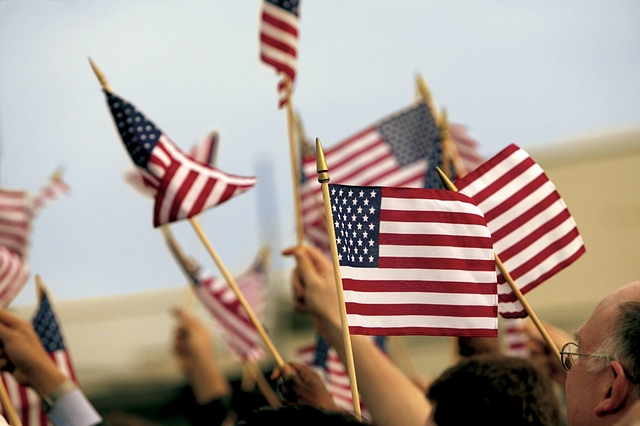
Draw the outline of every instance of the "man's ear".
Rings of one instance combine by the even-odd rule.
[[[609,367],[610,380],[607,392],[595,409],[595,414],[600,417],[616,412],[623,408],[627,401],[630,388],[629,383],[625,375],[624,369],[618,361],[611,361]]]

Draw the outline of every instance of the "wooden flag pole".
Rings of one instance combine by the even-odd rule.
[[[293,109],[291,97],[292,97],[292,82],[289,76],[285,77],[286,82],[287,98],[286,106],[287,114],[287,124],[288,132],[291,167],[293,187],[293,192],[296,221],[296,229],[297,245],[300,246],[304,243],[304,230],[302,216],[302,208],[300,196],[300,169],[299,167],[300,159],[297,142],[295,116]]]
[[[343,339],[345,348],[346,364],[348,374],[351,386],[351,392],[353,404],[354,414],[358,421],[362,420],[359,395],[355,371],[355,366],[347,315],[337,250],[335,232],[328,186],[330,179],[327,165],[319,138],[316,138],[316,154],[318,181],[321,183],[327,227],[333,263],[334,276],[338,299],[341,319]]]
[[[555,344],[531,307],[528,303],[508,271],[500,259],[497,253],[494,253],[495,261],[498,268],[520,303],[522,304],[526,312],[536,326],[548,347],[555,355],[559,362],[561,363],[561,358],[558,347]],[[442,171],[441,169],[436,168],[439,175],[447,189],[458,192],[457,188]]]
[[[159,227],[170,249],[170,251],[174,256],[179,265],[184,265],[183,272],[191,283],[187,285],[184,293],[182,306],[187,312],[192,312],[195,301],[195,292],[192,285],[195,278],[193,275],[193,270],[195,270],[195,266],[190,258],[185,255],[180,246],[175,239],[169,225],[166,224]]]
[[[98,68],[93,61],[89,58],[90,65],[101,85],[104,90],[109,93],[113,93],[104,75]]]
[[[9,424],[13,426],[22,426],[22,424],[13,405],[10,400],[9,395],[3,382],[0,386],[0,402],[3,408],[4,412],[7,416]]]
[[[427,105],[431,114],[434,119],[442,140],[442,165],[447,176],[450,175],[450,168],[448,159],[451,157],[449,153],[452,143],[448,127],[448,121],[443,123],[443,117],[446,121],[446,115],[442,116],[436,106],[429,88],[425,80],[421,74],[416,74],[416,90],[418,95]],[[457,336],[450,339],[451,345],[451,355],[452,365],[458,361],[459,349],[459,344]],[[460,176],[466,174],[466,169],[462,175],[456,167],[456,173]],[[454,168],[457,166],[454,162]]]
[[[264,375],[256,363],[252,361],[245,361],[244,364],[245,368],[258,386],[259,389],[267,401],[271,406],[276,407],[283,406],[279,398],[275,392],[271,387],[265,378]]]
[[[228,284],[235,294],[239,302],[245,310],[249,319],[262,338],[267,348],[273,357],[279,367],[283,366],[285,363],[272,342],[261,323],[255,314],[233,278],[219,257],[204,233],[200,225],[196,219],[192,217],[189,220],[196,233],[203,244],[218,267]]]
[[[461,159],[458,151],[451,138],[449,130],[449,125],[445,109],[441,112],[437,109],[430,90],[424,78],[420,74],[416,74],[416,85],[418,96],[424,100],[433,116],[442,138],[442,163],[444,172],[449,176],[450,175],[449,160],[451,160],[456,174],[461,177],[466,175],[467,171]]]

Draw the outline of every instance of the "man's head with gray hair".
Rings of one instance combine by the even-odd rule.
[[[640,281],[628,284],[612,292],[601,301],[588,319],[580,328],[576,334],[579,357],[568,373],[565,388],[566,393],[568,422],[570,426],[611,425],[623,416],[634,402],[640,399],[640,387],[638,383],[638,375],[640,371]]]
[[[597,357],[589,357],[587,367],[588,371],[596,373],[601,371],[608,366],[610,359],[617,360],[624,368],[625,373],[627,377],[635,386],[636,396],[640,398],[640,382],[639,378],[640,368],[640,301],[629,301],[621,303],[618,307],[618,311],[611,326],[611,332],[597,350],[596,353],[611,358]]]

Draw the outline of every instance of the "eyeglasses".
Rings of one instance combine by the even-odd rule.
[[[560,352],[562,364],[566,371],[570,371],[573,366],[578,360],[579,356],[590,357],[594,357],[611,360],[615,360],[616,359],[608,355],[596,354],[584,354],[578,352],[578,345],[573,342],[569,342],[565,344]],[[637,383],[636,379],[630,374],[624,366],[622,366],[625,376],[633,383]]]
[[[578,360],[579,356],[592,357],[602,358],[612,360],[614,360],[614,358],[610,356],[597,354],[584,354],[578,352],[578,345],[573,342],[569,342],[565,344],[560,352],[562,364],[566,371],[570,371],[573,366]]]

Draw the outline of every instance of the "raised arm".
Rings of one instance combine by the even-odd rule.
[[[352,342],[359,392],[376,425],[382,426],[393,425],[409,425],[424,426],[430,413],[430,405],[423,392],[393,364],[389,357],[376,347],[372,341],[364,336],[352,335]],[[312,247],[294,247],[284,251],[283,255],[294,255],[298,264],[293,275],[294,303],[297,310],[308,313],[312,316],[315,327],[338,352],[344,364],[346,358],[344,348],[337,297],[332,265],[320,251]]]

